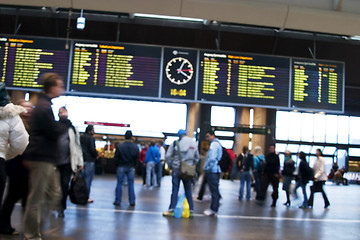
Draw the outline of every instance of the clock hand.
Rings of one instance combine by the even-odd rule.
[[[187,77],[189,76],[185,73],[186,72],[181,71],[179,71],[181,74]]]
[[[179,69],[179,70],[183,70],[182,69],[185,63],[185,61],[183,61]]]

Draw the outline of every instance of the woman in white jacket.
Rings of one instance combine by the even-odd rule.
[[[313,203],[314,193],[317,192],[321,192],[323,196],[324,200],[324,208],[328,208],[330,205],[330,203],[324,191],[323,186],[325,183],[327,179],[327,175],[325,171],[325,165],[323,155],[320,149],[316,149],[316,154],[317,158],[313,166],[314,176],[314,181],[313,186],[310,187],[311,191],[311,194],[309,199],[308,204],[309,207],[313,207]]]
[[[25,149],[28,143],[28,134],[19,115],[21,113],[26,111],[22,106],[16,106],[9,102],[9,98],[6,91],[4,83],[0,83],[0,208],[1,204],[6,182],[5,160],[13,158],[22,153]]]

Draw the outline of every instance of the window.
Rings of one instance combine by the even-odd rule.
[[[134,136],[164,137],[162,132],[176,133],[180,129],[186,129],[187,108],[186,104],[155,102],[130,100],[112,99],[84,97],[63,96],[53,100],[53,107],[54,115],[57,116],[58,110],[61,106],[66,106],[69,113],[69,118],[76,127],[83,133],[86,127],[84,121],[88,121],[114,123],[130,124],[130,128],[121,127],[105,126],[95,125],[95,132],[103,134],[124,134],[126,130],[132,130]]]
[[[294,141],[300,141],[301,139],[301,113],[295,112],[290,112],[289,115],[289,140]]]
[[[220,126],[233,127],[235,122],[235,109],[232,107],[228,107],[212,106],[211,109],[211,125],[214,126]]]
[[[302,141],[311,142],[313,141],[314,129],[314,114],[304,113],[302,113],[301,132],[301,139]]]
[[[281,140],[288,140],[289,128],[289,112],[279,111],[277,111],[276,116],[276,139]]]
[[[337,128],[338,126],[337,115],[326,115],[326,143],[337,143]]]
[[[338,149],[337,154],[337,163],[339,167],[340,168],[345,167],[346,160],[347,156],[347,151],[343,149]]]
[[[275,151],[278,152],[285,152],[286,148],[287,148],[287,144],[276,143],[275,146]]]
[[[325,131],[326,127],[325,122],[325,115],[323,114],[314,114],[314,142],[325,142]]]
[[[337,127],[338,137],[338,143],[341,144],[348,144],[349,142],[349,117],[347,116],[338,116],[338,123]]]
[[[360,144],[360,133],[359,135],[360,129],[360,117],[350,117],[350,130],[351,128],[350,135],[350,144]]]
[[[360,148],[349,148],[349,156],[358,157],[360,157]]]

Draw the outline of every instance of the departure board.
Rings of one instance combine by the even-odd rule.
[[[0,81],[5,83],[8,88],[21,88],[38,89],[42,87],[41,83],[39,81],[41,74],[48,72],[53,72],[58,73],[65,81],[68,75],[69,61],[69,51],[65,49],[65,40],[37,38],[13,37],[0,37]]]
[[[226,53],[207,51],[200,51],[199,81],[198,100],[203,101],[208,101],[229,103],[237,105],[251,105],[262,106],[285,107],[289,107],[289,76],[290,62],[289,58],[285,58],[269,56],[252,55],[237,53]]]
[[[195,100],[196,73],[197,67],[197,50],[182,49],[176,48],[164,48],[162,84],[161,97],[164,98],[171,98],[191,100]]]
[[[82,42],[73,42],[72,75],[70,85],[70,92],[77,92],[98,93],[139,96],[155,97],[159,97],[160,62],[161,64],[161,47],[143,46],[126,44],[104,43]]]
[[[292,86],[291,107],[301,109],[314,109],[318,110],[343,112],[343,95],[344,73],[344,63],[314,60],[292,59]]]

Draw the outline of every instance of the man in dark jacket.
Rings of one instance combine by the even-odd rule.
[[[83,135],[81,135],[80,140],[83,153],[84,165],[84,175],[87,187],[88,187],[89,193],[89,197],[90,195],[91,186],[95,170],[95,162],[98,155],[96,149],[95,144],[95,140],[93,136],[94,134],[94,126],[92,125],[88,125]],[[94,200],[89,198],[88,202],[93,204]]]
[[[128,182],[128,193],[130,206],[135,206],[134,178],[135,172],[135,168],[137,161],[139,158],[139,149],[136,144],[132,140],[132,132],[128,130],[125,134],[125,142],[118,144],[115,151],[114,162],[117,167],[117,184],[115,192],[115,200],[113,204],[117,206],[121,205],[122,195],[122,186],[123,180],[126,174]]]
[[[265,159],[265,163],[264,172],[262,177],[261,192],[259,199],[262,203],[265,200],[267,189],[270,183],[271,184],[273,188],[272,199],[273,201],[271,207],[276,207],[276,202],[278,198],[278,190],[280,175],[279,173],[280,169],[280,161],[279,157],[275,152],[275,145],[270,145],[269,149],[269,153],[266,155]]]
[[[51,106],[51,99],[55,98],[60,96],[64,90],[64,83],[62,79],[58,74],[52,73],[47,73],[42,75],[41,80],[43,87],[44,94],[39,94],[37,103],[30,120],[30,136],[28,148],[25,154],[26,163],[30,171],[30,188],[24,218],[24,233],[25,239],[41,239],[41,222],[43,222],[42,215],[42,208],[51,209],[59,209],[60,201],[61,197],[59,172],[56,168],[56,164],[58,155],[57,148],[58,137],[66,131],[59,123],[55,121]]]

